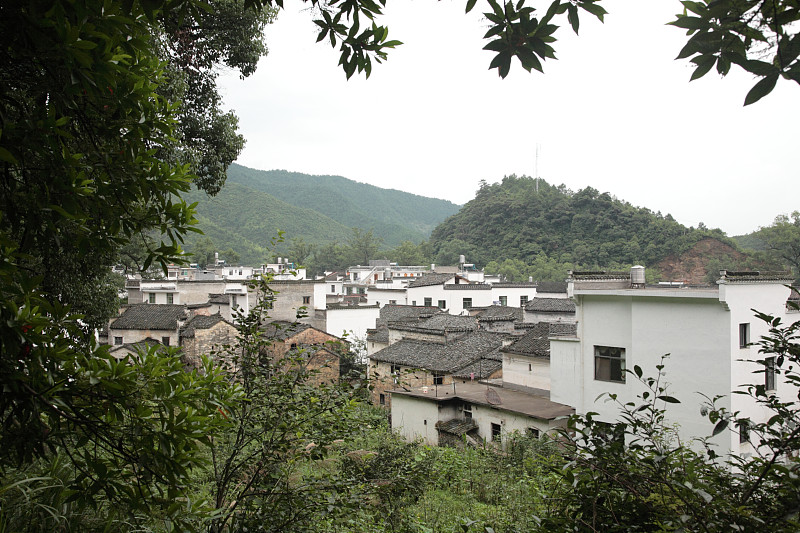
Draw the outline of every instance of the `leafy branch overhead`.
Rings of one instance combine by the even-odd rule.
[[[800,18],[800,3],[796,0],[707,0],[699,2],[683,1],[684,11],[670,24],[687,30],[690,39],[678,55],[678,59],[690,58],[696,67],[692,75],[692,80],[702,77],[715,67],[719,75],[726,77],[733,63],[760,79],[748,93],[745,99],[745,106],[761,99],[772,91],[780,77],[800,83],[800,37],[796,23]]]

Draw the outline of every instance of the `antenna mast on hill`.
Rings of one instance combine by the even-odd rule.
[[[539,157],[540,145],[539,143],[536,143],[535,154],[535,167],[534,171],[535,185],[535,190],[538,194],[538,181],[539,177],[538,172],[538,161]]]

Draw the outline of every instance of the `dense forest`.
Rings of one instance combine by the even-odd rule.
[[[552,260],[592,267],[604,267],[616,264],[636,264],[653,265],[668,255],[678,255],[702,239],[710,237],[735,245],[721,230],[686,227],[677,222],[668,214],[654,213],[648,209],[637,207],[590,187],[573,192],[563,186],[553,186],[540,179],[512,175],[495,184],[483,184],[473,200],[435,229],[430,240],[435,253],[451,248],[454,242],[460,242],[472,262],[485,264],[493,260],[516,259],[529,262],[542,253]]]

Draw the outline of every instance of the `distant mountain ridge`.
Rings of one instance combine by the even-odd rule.
[[[460,206],[445,200],[434,199],[395,190],[383,189],[337,176],[314,176],[281,170],[261,171],[234,164],[228,169],[228,180],[215,198],[194,190],[184,196],[188,202],[197,202],[198,228],[221,249],[231,248],[239,254],[243,263],[256,264],[263,261],[273,251],[270,242],[282,230],[287,240],[302,239],[308,244],[319,245],[332,242],[342,243],[352,236],[352,227],[374,232],[386,248],[395,247],[403,241],[421,242],[427,239],[434,228],[444,219],[457,212]],[[191,234],[186,239],[186,249],[190,252],[202,236]],[[276,245],[275,252],[286,253],[288,242]]]
[[[237,183],[255,190],[267,193],[291,205],[315,210],[348,227],[358,227],[365,230],[374,229],[375,234],[383,238],[387,246],[395,246],[404,240],[419,241],[428,238],[433,229],[447,217],[458,212],[460,206],[446,200],[430,198],[393,189],[386,189],[358,182],[339,176],[324,175],[316,176],[282,170],[262,171],[234,164],[228,168],[228,183]]]

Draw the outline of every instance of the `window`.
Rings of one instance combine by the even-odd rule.
[[[765,390],[770,391],[774,391],[775,389],[776,361],[775,357],[769,357],[765,359]]]
[[[433,384],[436,385],[442,385],[443,383],[443,378],[444,376],[442,374],[434,373],[433,378]]]
[[[625,383],[625,349],[617,347],[595,346],[595,380],[619,382]]]
[[[491,423],[491,437],[492,441],[500,442],[501,438],[501,424]]]
[[[400,374],[399,373],[401,368],[400,365],[392,364],[390,366],[390,373],[394,375]]]
[[[389,300],[389,304],[394,305],[398,304],[397,303],[397,301],[395,300]]]
[[[528,296],[524,295],[522,296],[520,296],[520,307],[524,307],[527,304],[528,300]]]
[[[114,341],[114,345],[116,345],[118,346],[123,344],[123,337],[121,336],[115,336],[113,340]]]
[[[526,429],[526,433],[528,437],[534,438],[538,438],[540,437],[540,433],[538,429],[529,427],[527,428]]]
[[[417,305],[415,300],[413,300],[411,304],[412,306],[416,306]]]
[[[445,309],[446,307],[446,301],[444,300],[438,300],[438,307],[441,309]]]
[[[157,303],[156,302],[156,294],[154,293],[148,293],[148,303],[153,304]]]
[[[170,337],[166,336],[167,337],[162,337],[161,342],[164,346],[170,346]]]
[[[471,404],[465,404],[462,409],[463,415],[466,420],[472,420],[473,415],[472,408]]]
[[[750,323],[740,323],[739,326],[739,344],[740,348],[745,348],[749,346],[750,342]]]
[[[173,304],[174,302],[174,295],[171,293],[167,293],[166,296],[167,304]]]
[[[428,297],[424,298],[424,303],[423,305],[428,307],[432,306],[432,298]]]
[[[358,294],[362,294],[360,295],[366,294],[366,289],[362,287],[358,288]]]
[[[748,419],[738,420],[737,422],[739,433],[739,439],[740,445],[750,441],[750,423]]]
[[[331,285],[331,293],[335,293],[336,291],[336,287],[335,285]]]
[[[302,298],[303,304],[310,304],[310,301],[311,297],[309,296],[303,296]]]
[[[385,394],[381,394],[383,393],[379,394],[379,403],[380,405],[384,405],[386,404],[385,399]]]
[[[508,300],[507,296],[499,296],[500,305],[503,306],[507,306],[507,300]]]
[[[464,309],[468,309],[472,307],[472,298],[463,298],[463,300],[462,304]]]
[[[238,307],[237,304],[237,296],[236,294],[232,294],[231,297],[231,306],[234,310],[235,309]]]
[[[291,343],[290,348],[292,350],[296,350],[297,348],[297,343]]]

